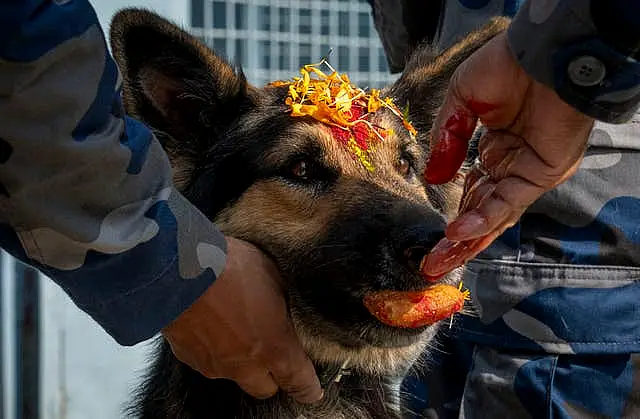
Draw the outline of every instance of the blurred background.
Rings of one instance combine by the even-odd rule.
[[[0,264],[0,356],[2,367],[0,385],[0,419],[113,419],[125,417],[122,410],[146,362],[149,348],[148,342],[129,348],[120,347],[85,314],[79,310],[57,286],[3,253]],[[185,27],[218,52],[242,65],[250,82],[259,85],[278,79],[288,79],[297,74],[301,65],[316,62],[332,48],[333,52],[328,61],[340,71],[348,73],[352,81],[361,87],[382,87],[397,77],[389,74],[386,59],[372,20],[370,6],[366,0],[142,0],[92,0],[104,30],[108,33],[109,22],[116,10],[132,6],[149,8]]]

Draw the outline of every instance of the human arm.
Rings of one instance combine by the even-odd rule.
[[[487,128],[479,143],[480,159],[484,168],[476,166],[468,176],[465,188],[466,193],[459,217],[448,226],[445,239],[434,249],[424,265],[426,275],[437,275],[463,263],[483,250],[504,231],[515,223],[526,208],[544,193],[571,176],[580,163],[594,119],[617,123],[626,122],[638,107],[640,99],[640,65],[634,56],[634,48],[622,48],[608,36],[603,36],[594,23],[585,21],[594,2],[575,0],[548,2],[531,0],[522,5],[507,34],[499,35],[460,66],[451,81],[446,99],[433,127],[433,147],[425,177],[429,183],[444,183],[451,179],[462,163],[460,156],[466,152],[468,141],[478,120]],[[596,57],[605,68],[604,77],[595,73],[600,69],[595,67],[581,73],[581,66],[573,64],[587,53]],[[637,45],[640,14],[627,13],[625,17],[634,31],[627,31],[624,45]],[[627,0],[617,0],[606,4],[619,10],[632,10],[639,6]],[[541,8],[553,4],[557,6],[546,11],[547,19],[540,18],[546,13]],[[602,79],[585,87],[584,80]],[[446,167],[438,163],[460,161]],[[543,23],[531,24],[531,16]],[[603,38],[614,45],[604,43]]]
[[[0,67],[2,84],[0,88],[0,135],[5,153],[0,169],[0,179],[4,188],[2,197],[3,248],[25,262],[35,265],[64,289],[79,307],[90,315],[121,344],[132,345],[151,337],[193,303],[212,283],[225,266],[226,244],[224,236],[173,188],[169,163],[158,141],[144,125],[125,116],[119,93],[121,81],[117,66],[110,55],[93,10],[86,1],[73,1],[59,6],[55,2],[11,1],[0,5]],[[198,252],[198,242],[208,250]]]
[[[119,343],[132,346],[163,330],[179,358],[208,376],[232,378],[255,396],[270,395],[278,385],[303,402],[318,399],[321,391],[312,366],[297,341],[285,313],[277,272],[267,267],[266,257],[250,245],[226,237],[173,187],[171,167],[163,149],[149,128],[125,115],[120,94],[120,73],[110,54],[93,9],[87,1],[10,0],[0,3],[0,245],[15,257],[39,269],[58,283],[79,307],[86,312]],[[244,316],[229,310],[228,301],[251,300],[255,302]],[[226,355],[230,351],[245,362],[245,370],[234,369]],[[209,316],[226,322],[225,327],[208,324]],[[265,376],[261,381],[246,383],[256,372]],[[236,335],[225,335],[231,324]],[[245,269],[252,261],[258,265],[252,270]],[[254,316],[270,319],[261,324]],[[273,317],[263,315],[272,310]]]

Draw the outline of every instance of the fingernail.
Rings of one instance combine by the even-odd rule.
[[[425,276],[424,277],[427,282],[436,282],[446,275],[447,274],[431,275],[425,274]]]
[[[466,157],[468,146],[467,140],[458,137],[444,127],[440,130],[438,139],[431,151],[429,159],[424,173],[424,177],[427,183],[434,185],[447,183],[455,176]]]
[[[432,275],[427,274],[424,270],[429,255],[425,255],[421,261],[419,268],[419,270],[422,274],[424,278],[427,282],[436,282],[444,276],[446,274]]]
[[[458,110],[445,121],[444,128],[452,133],[457,136],[463,138],[470,138],[475,130],[476,123],[476,119],[471,115],[467,112],[463,110]]]
[[[485,217],[475,211],[472,210],[450,224],[450,225],[447,229],[447,236],[458,241],[464,241],[473,239],[486,234],[487,221]]]
[[[499,105],[487,103],[472,99],[470,99],[466,104],[472,112],[479,116],[481,116],[500,107]]]
[[[446,237],[439,242],[423,260],[422,272],[426,279],[432,278],[438,278],[449,272],[455,268],[457,246],[459,243],[450,241]]]

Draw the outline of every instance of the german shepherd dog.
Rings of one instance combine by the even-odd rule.
[[[462,192],[462,178],[441,186],[426,185],[422,176],[428,150],[428,133],[453,71],[470,54],[507,27],[507,20],[498,18],[435,58],[427,46],[418,48],[396,83],[382,91],[402,109],[409,103],[409,117],[419,134],[413,139],[397,117],[385,108],[373,113],[376,125],[395,130],[370,155],[376,171],[368,171],[333,137],[326,125],[307,117],[292,117],[285,103],[288,88],[273,86],[258,88],[249,84],[241,72],[184,30],[148,10],[126,9],[114,16],[110,36],[112,50],[123,75],[123,96],[127,112],[153,128],[173,164],[177,188],[227,234],[252,242],[273,258],[284,278],[289,310],[295,329],[325,386],[325,399],[314,405],[302,405],[281,393],[267,400],[254,399],[229,380],[208,379],[178,361],[163,339],[130,411],[136,417],[144,419],[258,418],[262,419],[363,418],[401,418],[400,382],[436,334],[437,325],[413,329],[394,328],[380,323],[362,304],[363,295],[370,291],[424,289],[427,285],[418,272],[421,259],[443,235],[446,218],[455,214]],[[459,271],[440,280],[454,284],[459,278]],[[349,374],[333,380],[347,361]]]

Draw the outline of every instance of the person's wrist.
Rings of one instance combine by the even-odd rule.
[[[222,270],[221,270],[216,279],[216,281],[223,277],[228,271],[233,269],[232,267],[235,263],[235,256],[236,252],[234,239],[230,236],[224,235],[223,237],[225,244],[225,263]]]
[[[212,282],[202,292],[199,297],[198,297],[167,325],[161,329],[161,333],[167,338],[169,337],[172,329],[186,316],[193,306],[200,303],[206,298],[205,295],[211,292],[215,292],[214,286],[222,279],[224,274],[234,270],[233,266],[235,266],[237,262],[235,257],[236,255],[234,239],[228,236],[223,236],[225,241],[224,246],[226,250],[225,264],[222,270]]]

